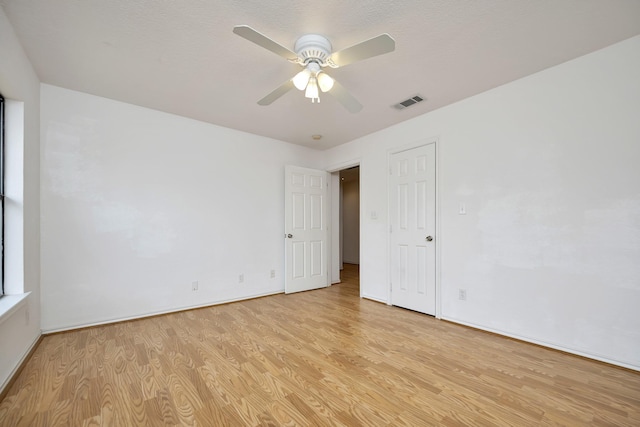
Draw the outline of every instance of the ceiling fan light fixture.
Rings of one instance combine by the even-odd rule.
[[[309,79],[311,75],[311,73],[306,67],[305,69],[296,74],[293,78],[292,81],[295,87],[299,90],[305,90],[309,82]]]
[[[319,96],[319,92],[317,82],[315,77],[311,76],[305,92],[305,97],[311,99],[312,103],[316,102],[320,103]]]
[[[323,72],[319,72],[317,76],[317,82],[319,87],[322,92],[328,92],[333,87],[334,83],[334,79],[330,77],[330,76]]]

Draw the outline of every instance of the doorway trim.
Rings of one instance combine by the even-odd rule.
[[[391,262],[391,199],[390,174],[392,163],[392,156],[398,153],[427,145],[434,144],[435,150],[435,217],[435,230],[436,228],[435,249],[435,318],[440,319],[442,310],[441,305],[441,243],[443,239],[441,229],[440,176],[439,137],[429,137],[391,148],[387,150],[387,234],[386,238],[387,256],[387,305],[392,305],[391,292],[392,281]]]
[[[325,169],[331,176],[329,189],[330,209],[330,217],[329,222],[330,226],[329,233],[329,241],[330,255],[328,260],[330,273],[329,281],[331,285],[339,282],[334,282],[332,274],[334,267],[340,266],[340,254],[339,247],[334,244],[339,244],[339,214],[337,219],[338,223],[336,223],[333,213],[335,208],[339,206],[339,189],[340,181],[337,182],[338,189],[334,188],[333,179],[334,174],[343,170],[358,167],[360,168],[360,187],[362,184],[362,162],[360,157],[338,163],[330,166]],[[359,204],[360,213],[359,240],[360,247],[362,247],[362,221],[363,223],[362,196],[360,191]],[[362,286],[359,286],[359,296],[363,298]]]

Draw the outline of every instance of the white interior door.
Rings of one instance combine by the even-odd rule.
[[[315,289],[328,286],[328,264],[327,260],[328,224],[328,207],[327,203],[328,173],[323,171],[286,165],[285,170],[285,292],[289,293]]]
[[[435,143],[396,153],[391,155],[390,184],[390,199],[391,289],[391,303],[395,305],[435,316],[436,296],[435,249]]]

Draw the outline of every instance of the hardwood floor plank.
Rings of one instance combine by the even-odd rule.
[[[0,426],[307,426],[398,426],[595,425],[640,426],[640,373],[437,320],[431,317],[359,298],[357,266],[345,265],[343,283],[315,291],[269,297],[45,336],[0,403]]]
[[[236,421],[227,417],[222,405],[217,404],[214,400],[204,401],[202,407],[194,411],[194,426],[205,426],[209,425],[214,426],[228,426],[239,425]]]

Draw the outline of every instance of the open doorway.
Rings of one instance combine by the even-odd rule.
[[[333,173],[334,192],[333,204],[338,207],[333,212],[333,219],[338,225],[334,230],[333,238],[335,243],[332,250],[332,263],[335,267],[332,276],[332,283],[343,283],[356,286],[359,294],[360,234],[360,169],[357,165]]]

